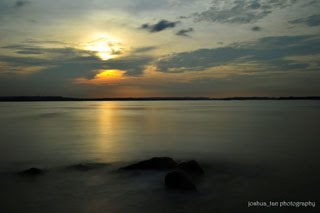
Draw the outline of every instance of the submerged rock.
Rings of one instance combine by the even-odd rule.
[[[188,161],[180,163],[177,168],[184,171],[189,174],[194,175],[204,175],[204,173],[205,173],[203,169],[199,164],[197,161],[193,160],[189,161]]]
[[[98,169],[107,165],[108,164],[102,163],[79,163],[81,164],[72,165],[66,168],[73,170],[82,171],[86,171],[96,169]]]
[[[183,162],[179,164],[175,162],[172,158],[166,157],[155,157],[150,159],[141,161],[134,164],[129,165],[125,167],[119,168],[122,170],[171,170],[171,172],[167,173],[164,178],[164,182],[166,187],[171,190],[188,191],[197,191],[196,186],[193,181],[198,181],[200,176],[204,175],[204,171],[197,161],[193,160]]]
[[[127,170],[159,170],[172,169],[176,168],[177,164],[172,158],[166,157],[155,157],[148,160],[141,161],[137,163],[124,167],[120,168],[122,169]]]
[[[196,191],[196,187],[187,174],[182,171],[177,170],[169,173],[165,176],[165,184],[168,189],[172,189],[186,191]]]
[[[20,172],[17,174],[23,175],[34,176],[44,174],[44,170],[37,168],[33,167],[31,168]]]

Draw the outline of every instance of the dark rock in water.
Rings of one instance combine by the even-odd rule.
[[[35,167],[28,169],[20,172],[17,174],[23,175],[34,176],[44,174],[44,170],[37,168],[33,168]]]
[[[174,169],[177,165],[177,164],[172,158],[166,157],[155,157],[148,160],[141,161],[137,163],[121,168],[121,169],[128,170],[157,170]]]
[[[165,184],[168,189],[172,189],[186,191],[196,191],[196,187],[192,181],[190,179],[187,174],[182,171],[177,171],[179,170],[168,173],[165,177]]]
[[[108,164],[102,163],[79,163],[81,164],[72,165],[67,168],[70,169],[80,171],[86,171],[96,169],[98,169],[107,165]]]
[[[204,171],[200,165],[199,165],[197,161],[193,160],[189,161],[183,162],[178,165],[178,169],[182,170],[188,173],[188,174],[195,175],[204,175],[205,172]]]

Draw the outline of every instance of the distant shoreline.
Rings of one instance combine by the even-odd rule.
[[[0,96],[0,102],[50,102],[69,101],[73,101],[77,102],[84,101],[233,101],[268,100],[320,100],[320,96],[312,96],[296,97],[292,96],[286,97],[229,97],[221,98],[199,97],[140,97],[136,98],[132,97],[122,98],[75,98],[71,97],[53,96]]]

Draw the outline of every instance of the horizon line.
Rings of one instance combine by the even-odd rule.
[[[171,101],[178,100],[176,101],[182,100],[180,101],[187,100],[320,100],[320,96],[236,96],[216,98],[216,97],[191,96],[174,96],[160,97],[154,96],[156,97],[118,97],[106,98],[108,97],[100,98],[78,98],[74,97],[54,96],[0,96],[0,102],[11,102],[46,101],[157,101],[166,100]]]

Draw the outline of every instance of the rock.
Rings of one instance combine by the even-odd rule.
[[[121,169],[128,170],[159,170],[174,169],[177,165],[177,164],[172,158],[166,157],[155,157],[148,160],[141,161],[137,163],[121,168]]]
[[[172,189],[186,191],[196,191],[196,187],[192,181],[190,179],[187,174],[182,171],[177,171],[179,170],[168,173],[165,177],[165,184],[168,189]]]
[[[23,175],[34,176],[44,174],[44,171],[41,169],[32,167],[32,168],[19,172],[18,174]]]
[[[79,171],[86,171],[96,169],[98,169],[107,165],[108,164],[102,163],[79,163],[81,164],[72,165],[66,168]]]
[[[188,161],[180,163],[177,168],[184,171],[189,174],[194,175],[204,175],[204,171],[200,165],[199,165],[197,161],[193,160],[189,161]]]

